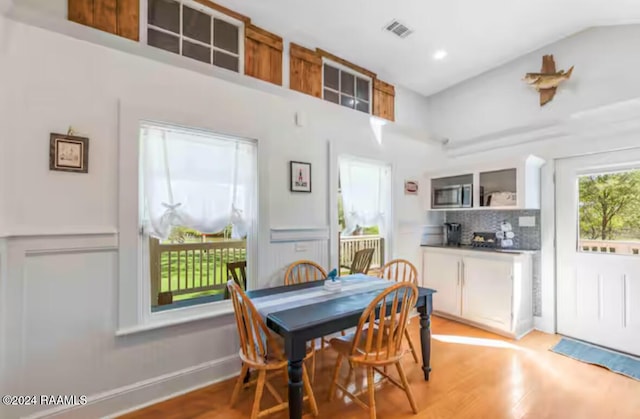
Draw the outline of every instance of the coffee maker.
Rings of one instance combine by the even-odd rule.
[[[445,244],[448,246],[460,246],[461,242],[461,223],[445,223]]]

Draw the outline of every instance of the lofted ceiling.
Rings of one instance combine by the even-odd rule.
[[[399,0],[215,0],[219,3],[250,17],[255,24],[280,35],[286,39],[312,48],[319,47],[377,73],[381,79],[403,86],[425,95],[430,95],[536,49],[592,26],[640,22],[640,0]],[[382,30],[393,19],[397,19],[415,31],[404,40]],[[438,62],[432,56],[439,49],[447,50],[448,55]]]

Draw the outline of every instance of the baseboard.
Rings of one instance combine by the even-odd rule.
[[[83,406],[59,407],[38,412],[25,418],[27,419],[52,418],[86,418],[90,417],[113,418],[163,401],[230,378],[238,374],[240,369],[240,361],[238,355],[234,354],[226,357],[146,380],[94,395],[88,397],[88,403]]]
[[[534,316],[534,329],[542,332],[551,334],[555,334],[555,327],[553,324],[553,319],[541,316]]]

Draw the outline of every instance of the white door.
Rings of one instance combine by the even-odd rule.
[[[640,356],[640,254],[640,227],[637,216],[640,212],[640,149],[558,160],[556,166],[557,326],[558,333]]]
[[[434,289],[438,292],[433,297],[434,310],[444,313],[460,316],[460,282],[461,258],[457,255],[448,253],[433,251],[424,251],[423,264],[424,282],[426,287]]]
[[[512,315],[512,301],[513,287],[512,272],[513,264],[512,259],[495,255],[485,254],[482,258],[465,256],[463,260],[462,273],[462,317],[469,320],[506,331],[511,331]]]

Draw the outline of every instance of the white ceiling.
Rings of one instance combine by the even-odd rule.
[[[536,49],[591,26],[640,22],[640,0],[303,0],[215,0],[223,5],[251,17],[254,23],[293,41],[312,48],[320,47],[379,74],[380,79],[407,87],[425,95],[430,95]],[[403,40],[381,29],[388,23],[396,18],[416,31]],[[435,61],[432,57],[437,49],[445,49],[449,54],[443,61]]]

